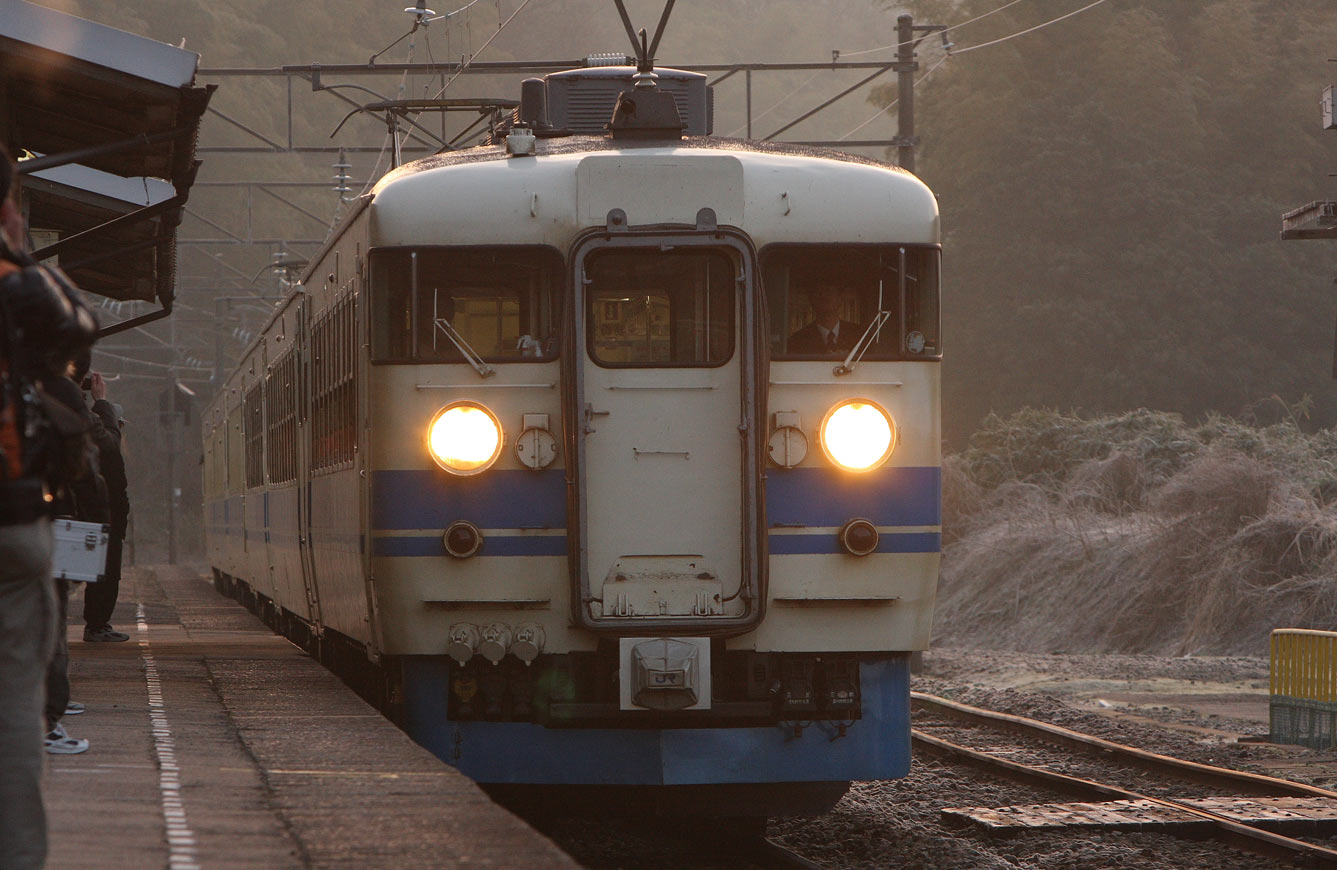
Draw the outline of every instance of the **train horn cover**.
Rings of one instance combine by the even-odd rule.
[[[434,461],[447,472],[463,476],[478,474],[490,468],[501,454],[503,445],[503,430],[497,417],[487,408],[474,402],[460,401],[446,405],[435,414],[427,429],[427,447]]]
[[[865,472],[881,466],[891,455],[896,443],[896,427],[891,415],[879,405],[867,399],[849,399],[834,405],[822,421],[819,441],[828,459],[839,468],[855,472]]]

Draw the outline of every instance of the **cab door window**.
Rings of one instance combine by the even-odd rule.
[[[685,248],[664,250],[658,247],[593,251],[585,260],[587,341],[590,358],[602,367],[710,367],[724,364],[734,356],[737,290],[733,260],[722,251]]]

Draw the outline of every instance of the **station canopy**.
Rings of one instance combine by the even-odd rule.
[[[214,87],[194,86],[199,54],[19,0],[0,0],[0,135],[12,150],[27,152],[19,162],[24,202],[38,260],[53,257],[84,290],[119,300],[157,301],[163,310],[140,320],[162,316],[171,310],[176,268],[176,231],[199,164],[194,155],[199,125]]]
[[[1337,239],[1337,202],[1329,201],[1315,201],[1282,215],[1283,225],[1282,240],[1329,239]]]

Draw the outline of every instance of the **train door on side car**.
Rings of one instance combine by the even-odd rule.
[[[311,424],[310,405],[313,355],[310,330],[311,322],[311,298],[304,294],[299,302],[296,357],[298,393],[297,410],[299,424],[298,451],[298,537],[304,588],[307,601],[307,614],[312,624],[320,625],[321,621],[315,573],[315,561],[312,549],[311,500],[311,447],[310,428]]]
[[[716,624],[752,620],[758,556],[757,345],[750,247],[715,235],[629,236],[591,239],[576,251],[572,345],[568,355],[574,398],[577,487],[577,566],[582,621],[636,631],[683,623]]]

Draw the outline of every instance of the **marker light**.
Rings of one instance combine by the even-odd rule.
[[[881,465],[892,454],[896,439],[895,425],[889,413],[875,403],[865,399],[850,399],[833,406],[822,422],[819,432],[821,446],[832,463],[843,469],[858,472],[868,471]]]
[[[473,402],[462,401],[449,404],[436,413],[428,427],[427,440],[429,451],[435,462],[446,471],[463,476],[480,473],[490,467],[500,455],[503,444],[503,432],[497,417],[486,408]]]

